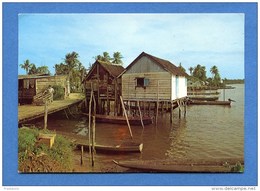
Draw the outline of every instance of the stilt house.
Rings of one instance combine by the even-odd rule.
[[[94,95],[96,102],[96,112],[99,114],[105,114],[109,115],[111,111],[112,110],[113,110],[113,114],[116,115],[120,112],[120,106],[121,84],[121,78],[116,78],[124,71],[123,67],[119,65],[115,65],[107,62],[104,62],[97,60],[93,65],[91,69],[85,78],[83,82],[84,82],[86,97],[86,109],[88,110],[89,106],[89,102],[91,93],[91,89],[93,89]]]
[[[172,101],[178,99],[183,98],[187,96],[187,74],[170,62],[166,60],[150,55],[144,52],[142,52],[126,69],[122,76],[122,93],[123,99],[128,100],[149,100]]]
[[[65,75],[49,76],[51,75],[19,75],[18,78],[18,93],[19,103],[32,103],[34,98],[37,94],[41,93],[47,89],[50,84],[52,86],[57,85],[61,86],[64,88],[64,92],[65,96],[68,94],[69,90],[69,85],[68,87],[69,82],[67,80],[67,76]]]

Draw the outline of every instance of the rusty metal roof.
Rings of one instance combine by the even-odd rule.
[[[184,72],[169,61],[167,60],[162,59],[151,55],[144,52],[143,52],[125,69],[127,70],[138,61],[141,57],[145,56],[152,60],[153,61],[165,70],[173,74],[174,75],[184,76],[186,77],[189,75],[185,72]]]

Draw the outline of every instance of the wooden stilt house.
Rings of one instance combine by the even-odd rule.
[[[61,86],[64,88],[64,92],[65,98],[69,91],[69,87],[68,85],[69,83],[67,75],[58,75],[54,76],[46,75],[19,75],[18,78],[18,100],[20,104],[27,103],[32,104],[35,96],[43,92],[47,89],[50,84],[52,86],[57,85]]]
[[[166,60],[150,55],[144,52],[142,52],[126,69],[122,76],[122,95],[124,99],[129,100],[133,99],[144,100],[157,100],[161,101],[163,100],[168,101],[172,101],[178,99],[183,98],[187,96],[187,74],[170,62]]]
[[[121,78],[117,77],[124,71],[123,67],[119,65],[115,65],[107,62],[104,62],[97,60],[93,65],[91,69],[85,78],[83,82],[84,83],[86,98],[86,109],[88,110],[89,106],[88,106],[90,98],[91,93],[91,89],[93,89],[95,100],[96,98],[96,112],[99,114],[108,114],[106,115],[112,114],[117,115],[120,111],[120,106],[121,84]]]

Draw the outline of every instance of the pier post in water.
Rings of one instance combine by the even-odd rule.
[[[48,111],[48,104],[47,100],[45,100],[44,113],[44,127],[45,131],[47,129],[47,125]]]
[[[84,149],[83,145],[81,145],[81,165],[83,165],[83,159]]]

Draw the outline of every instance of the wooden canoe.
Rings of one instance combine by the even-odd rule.
[[[188,97],[192,100],[196,100],[207,101],[214,101],[218,100],[219,96],[199,96],[195,95],[193,96],[189,95]]]
[[[215,173],[232,172],[232,168],[234,168],[234,166],[238,164],[240,165],[244,164],[243,159],[220,159],[216,160],[206,161],[203,159],[199,160],[193,161],[181,161],[159,160],[129,160],[117,161],[113,160],[114,163],[122,167],[139,170],[141,171],[148,172],[184,172],[205,173]]]
[[[126,120],[124,116],[117,116],[103,115],[97,114],[95,115],[96,119],[96,122],[103,123],[121,124],[127,125],[127,124]],[[128,118],[130,125],[142,125],[140,117],[128,117]],[[152,119],[151,117],[143,116],[142,118],[144,126],[152,123]],[[88,116],[88,114],[84,113],[83,114]]]
[[[189,103],[191,105],[224,105],[229,106],[231,105],[231,101],[209,101],[195,100],[190,100]]]
[[[143,143],[134,143],[130,142],[132,143],[127,143],[116,145],[98,145],[100,144],[95,145],[95,149],[96,151],[107,152],[138,152],[142,152],[143,147]],[[89,149],[89,145],[87,144],[81,144],[83,143],[77,145],[79,146],[77,147],[84,146],[85,149]]]
[[[143,147],[143,143],[134,141],[124,141],[120,143],[111,144],[109,145],[101,144],[99,143],[95,144],[95,149],[96,151],[109,152],[142,152]],[[82,146],[87,150],[89,149],[89,143],[85,136],[72,134],[67,132],[56,131],[56,133],[61,135],[70,141],[79,148]]]

